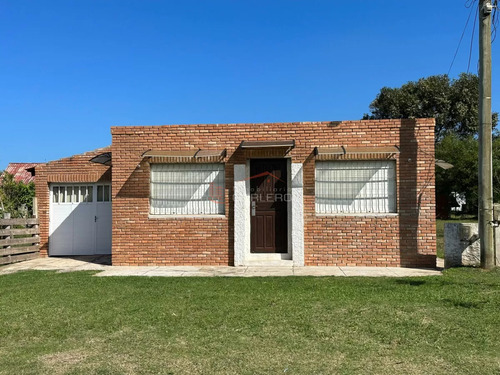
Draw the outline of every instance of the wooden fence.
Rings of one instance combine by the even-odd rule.
[[[12,263],[36,258],[39,257],[39,244],[40,240],[39,233],[39,222],[37,218],[30,218],[28,219],[0,219],[0,265]]]

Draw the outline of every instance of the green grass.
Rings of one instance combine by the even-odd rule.
[[[452,218],[445,220],[436,220],[436,243],[437,257],[444,258],[444,227],[445,223],[477,223],[477,218],[461,217],[455,217],[457,218]]]
[[[92,277],[90,272],[58,273],[33,271],[0,276],[0,374],[334,374],[498,374],[500,370],[500,271],[485,272],[477,269],[453,269],[445,272],[444,276],[415,278],[318,278],[296,277],[270,278],[198,278]]]

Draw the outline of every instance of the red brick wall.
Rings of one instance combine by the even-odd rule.
[[[305,265],[408,266],[435,266],[434,137],[434,119],[418,119],[413,120],[372,120],[364,121],[255,124],[147,126],[127,127],[112,127],[113,177],[113,265],[233,265],[233,247],[234,239],[232,231],[234,215],[230,198],[233,188],[233,167],[235,163],[243,163],[249,155],[237,147],[243,141],[295,139],[296,147],[287,155],[295,163],[304,163]],[[397,215],[319,216],[315,215],[314,192],[314,146],[378,146],[397,145],[402,151],[396,158],[397,168]],[[226,167],[226,215],[222,217],[149,218],[149,163],[140,156],[147,150],[183,150],[192,148],[213,149],[227,148]],[[276,156],[280,151],[270,151]]]
[[[40,252],[42,256],[47,256],[49,251],[49,244],[48,240],[49,234],[49,184],[52,182],[75,183],[92,182],[107,182],[111,181],[111,168],[100,164],[89,162],[92,157],[102,153],[110,151],[110,146],[85,153],[39,165],[35,169],[36,176],[35,181],[35,185],[38,208],[38,214],[40,225]]]

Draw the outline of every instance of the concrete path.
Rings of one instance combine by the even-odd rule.
[[[109,266],[109,257],[91,257],[61,258],[51,257],[49,258],[41,258],[0,267],[0,275],[29,270],[52,270],[60,272],[86,271],[91,270],[100,271],[95,276],[150,276],[173,277],[187,277],[191,276],[202,277],[224,276],[229,277],[255,277],[278,276],[354,276],[387,277],[432,276],[441,275],[441,271],[437,269],[405,268],[393,267],[272,267],[238,267],[222,266],[216,267],[202,266]]]

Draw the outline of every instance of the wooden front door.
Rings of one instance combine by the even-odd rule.
[[[252,159],[250,162],[251,234],[251,253],[287,253],[287,202],[288,198],[287,189],[287,164],[286,159]]]

